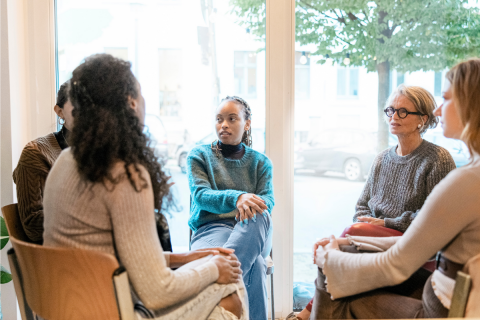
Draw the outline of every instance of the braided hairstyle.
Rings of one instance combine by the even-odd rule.
[[[131,70],[131,63],[106,54],[97,54],[88,57],[73,71],[69,93],[74,108],[75,128],[72,132],[71,143],[73,155],[79,171],[87,181],[104,183],[109,180],[113,185],[119,183],[119,179],[113,177],[110,170],[117,161],[123,161],[127,177],[134,190],[139,192],[148,186],[146,177],[139,176],[143,183],[138,187],[130,173],[129,168],[133,167],[137,173],[140,173],[138,165],[144,166],[149,174],[154,195],[154,204],[157,212],[169,208],[174,203],[167,182],[168,178],[163,171],[151,146],[152,142],[143,132],[143,127],[135,112],[130,106],[129,99],[136,99],[139,95],[139,85]]]
[[[231,101],[241,106],[244,113],[245,119],[246,120],[251,120],[252,112],[251,113],[251,108],[247,102],[243,99],[237,96],[228,96],[221,100],[222,103],[225,102]],[[250,130],[245,131],[242,137],[242,143],[249,147],[252,147],[252,142],[251,125],[249,129]]]

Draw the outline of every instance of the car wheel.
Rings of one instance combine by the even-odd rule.
[[[353,181],[357,181],[362,179],[362,175],[361,162],[356,159],[349,159],[345,162],[344,167],[344,173],[347,180]]]
[[[181,170],[181,172],[185,174],[187,171],[186,165],[187,167],[186,161],[186,157],[187,157],[186,153],[182,153],[179,157],[178,164]]]

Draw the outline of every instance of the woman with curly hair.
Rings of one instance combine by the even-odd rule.
[[[187,158],[187,171],[192,199],[190,227],[195,232],[191,242],[192,249],[200,249],[216,246],[233,249],[240,262],[248,294],[250,314],[250,319],[267,319],[266,263],[265,259],[271,250],[272,222],[270,217],[274,204],[272,173],[272,163],[265,155],[252,149],[251,128],[251,108],[245,100],[235,96],[228,96],[220,103],[215,116],[215,128],[218,139],[211,144],[198,146],[191,151]]]
[[[45,194],[45,246],[68,247],[102,251],[116,256],[120,264],[126,268],[138,306],[137,311],[143,316],[159,319],[248,319],[241,276],[240,264],[231,250],[218,248],[179,254],[164,252],[158,239],[154,212],[160,213],[170,207],[173,201],[169,191],[168,178],[163,171],[150,145],[150,140],[143,132],[145,113],[145,102],[138,82],[131,71],[131,64],[106,54],[89,56],[72,74],[70,94],[74,107],[75,129],[72,133],[70,148],[61,153],[47,180]]]
[[[13,180],[16,185],[18,204],[19,217],[24,231],[30,241],[41,244],[43,241],[43,223],[44,219],[43,206],[43,198],[46,178],[55,162],[62,151],[68,147],[68,141],[73,125],[73,120],[72,113],[73,107],[68,97],[68,81],[60,86],[57,95],[57,99],[54,110],[58,117],[58,123],[62,126],[61,130],[36,139],[28,143],[23,150],[16,168],[13,173]]]

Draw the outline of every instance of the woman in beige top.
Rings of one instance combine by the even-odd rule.
[[[447,317],[455,282],[456,271],[462,269],[469,259],[480,253],[480,175],[480,59],[473,59],[458,64],[447,73],[443,94],[444,102],[436,111],[436,115],[440,116],[445,137],[463,140],[467,145],[472,157],[470,165],[454,170],[434,188],[417,217],[403,236],[388,238],[350,237],[338,240],[333,236],[319,240],[314,247],[314,259],[319,268],[319,276],[316,283],[315,301],[310,319],[341,318],[438,318]],[[425,284],[421,299],[409,295],[407,290],[400,294],[394,290],[394,286],[405,282],[427,260],[438,252],[440,253],[438,267]],[[379,251],[378,253],[356,254],[339,251],[341,245],[354,245],[358,250]]]
[[[137,315],[160,319],[248,319],[248,310],[244,300],[245,292],[241,274],[240,264],[231,250],[219,248],[199,250],[183,254],[166,253],[162,249],[156,230],[155,213],[168,210],[172,202],[167,179],[150,145],[150,140],[144,135],[145,103],[139,84],[131,71],[131,64],[106,54],[90,56],[73,71],[69,95],[74,106],[75,129],[72,133],[70,147],[61,154],[46,180],[44,206],[44,246],[69,247],[102,251],[114,255],[127,270],[137,308]],[[174,271],[170,268],[180,268]]]

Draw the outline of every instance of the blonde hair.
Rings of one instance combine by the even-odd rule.
[[[422,136],[428,129],[436,127],[439,121],[437,117],[433,113],[437,106],[437,105],[433,96],[430,92],[423,88],[418,86],[409,86],[401,84],[394,90],[387,100],[386,107],[391,106],[394,100],[399,96],[403,96],[414,104],[416,111],[428,116],[428,120],[424,122],[422,127],[419,130]],[[423,116],[419,116],[423,121]]]
[[[480,59],[475,58],[459,63],[446,73],[446,78],[451,84],[453,96],[453,100],[460,116],[460,119],[464,127],[461,138],[467,145],[472,156],[473,152],[480,154]]]

